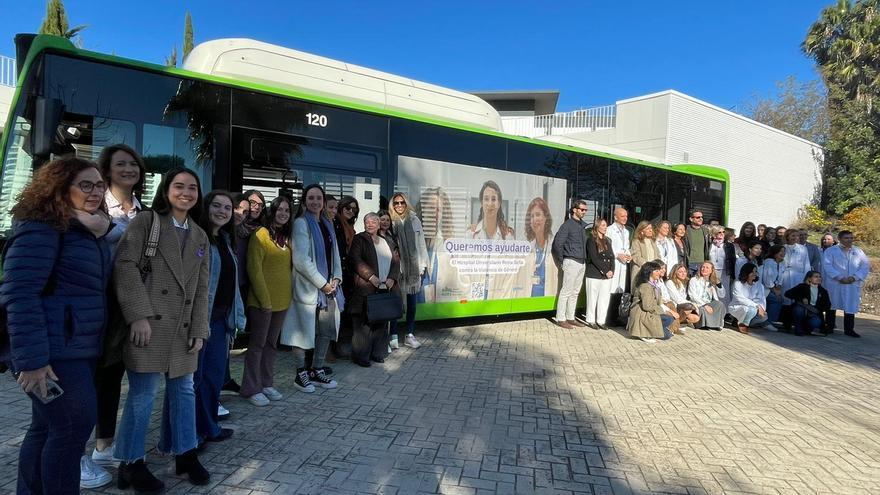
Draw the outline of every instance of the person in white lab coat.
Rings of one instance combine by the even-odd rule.
[[[854,237],[853,232],[844,230],[840,232],[838,236],[839,244],[833,246],[826,249],[823,256],[823,271],[825,275],[825,284],[830,296],[832,309],[829,313],[832,323],[836,315],[836,310],[844,310],[844,334],[853,337],[861,337],[854,330],[854,321],[855,313],[859,311],[861,300],[861,288],[870,271],[870,263],[864,252],[859,248],[853,245]],[[826,319],[826,329],[832,327]]]
[[[739,333],[749,334],[749,328],[757,328],[762,327],[771,330],[776,330],[768,320],[764,287],[759,281],[759,269],[754,263],[746,263],[741,267],[737,281],[733,283],[731,301],[729,308],[729,312],[737,321]]]
[[[612,293],[622,293],[626,291],[628,267],[632,260],[630,233],[626,226],[628,218],[628,211],[621,207],[614,209],[614,223],[608,227],[606,235],[611,242],[616,261],[615,266],[611,289]]]
[[[662,220],[655,227],[655,240],[660,258],[665,263],[667,267],[671,268],[679,263],[677,247],[675,242],[672,237],[671,224],[668,220]]]
[[[806,274],[811,268],[807,249],[802,245],[798,244],[799,231],[793,228],[785,231],[785,255],[780,269],[782,273],[782,290],[783,294],[790,289],[800,284],[803,280]],[[791,330],[793,322],[793,301],[783,297],[782,321],[783,325],[786,330]]]

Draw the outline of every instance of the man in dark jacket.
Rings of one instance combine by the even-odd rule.
[[[587,203],[582,200],[575,200],[572,204],[569,217],[562,225],[556,234],[552,246],[552,253],[557,266],[561,267],[563,273],[561,287],[557,301],[556,322],[558,326],[567,329],[586,326],[575,319],[575,310],[579,294],[584,281],[584,276],[586,256],[586,225],[582,222],[587,210]]]

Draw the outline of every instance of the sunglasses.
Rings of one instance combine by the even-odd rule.
[[[399,205],[403,205],[405,206],[407,204],[406,201],[394,201],[393,204],[395,206]]]

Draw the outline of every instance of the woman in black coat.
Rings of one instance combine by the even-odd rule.
[[[587,261],[585,269],[586,285],[586,299],[585,322],[591,328],[608,329],[605,325],[610,302],[611,286],[611,280],[614,274],[615,259],[610,240],[606,238],[607,220],[599,218],[595,223],[590,236],[586,242]]]
[[[806,334],[811,334],[813,330],[821,330],[825,336],[829,333],[823,325],[823,316],[831,307],[830,297],[826,289],[821,285],[822,277],[818,271],[809,271],[804,278],[804,282],[786,291],[785,296],[793,301],[793,315],[795,334],[799,336]]]
[[[348,261],[353,285],[347,300],[347,309],[351,315],[353,328],[352,345],[352,361],[360,366],[369,367],[372,361],[382,363],[387,352],[389,321],[369,322],[366,316],[367,306],[366,301],[368,296],[380,290],[388,290],[399,295],[397,282],[400,272],[399,257],[394,244],[378,234],[379,226],[379,217],[371,212],[364,217],[365,232],[355,235],[348,256]]]

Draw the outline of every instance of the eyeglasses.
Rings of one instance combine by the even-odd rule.
[[[699,216],[692,216],[693,219],[701,219],[704,217],[701,215]]]
[[[84,193],[91,193],[96,188],[100,191],[106,191],[107,187],[106,183],[102,181],[100,182],[93,182],[84,180],[77,183],[78,188]]]
[[[354,206],[348,205],[347,205],[343,207],[344,210],[355,211],[359,211],[359,208]]]
[[[262,202],[254,200],[249,200],[249,205],[252,207],[257,207],[261,208],[265,205]]]
[[[406,201],[394,201],[393,204],[394,206],[401,205],[405,206],[407,204]]]

